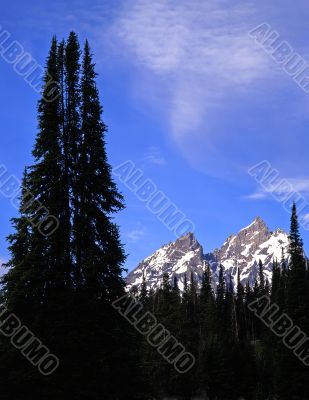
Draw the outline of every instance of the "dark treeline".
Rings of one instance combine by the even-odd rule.
[[[292,213],[289,266],[280,261],[274,263],[272,289],[264,279],[262,263],[254,288],[243,287],[239,280],[235,290],[221,267],[218,286],[213,290],[209,267],[205,271],[200,289],[192,277],[181,295],[175,278],[164,276],[161,288],[157,292],[147,291],[145,281],[137,296],[146,311],[150,311],[196,358],[195,367],[181,375],[159,355],[135,329],[113,309],[111,303],[125,294],[125,283],[122,277],[125,253],[112,215],[123,208],[123,199],[112,179],[105,147],[106,127],[101,119],[102,109],[96,84],[95,68],[88,42],[81,51],[77,35],[72,32],[66,41],[59,42],[53,38],[47,62],[42,97],[38,106],[38,131],[33,152],[34,164],[24,170],[19,215],[12,220],[14,231],[8,238],[11,255],[7,272],[2,279],[0,318],[0,375],[1,399],[8,400],[68,400],[135,400],[162,399],[169,396],[187,400],[199,394],[210,399],[307,399],[309,380],[307,369],[248,309],[248,304],[265,293],[305,331],[309,332],[308,314],[309,302],[308,279],[295,206]],[[45,346],[60,359],[60,366],[50,375],[42,375],[37,368]],[[46,210],[59,221],[59,227],[48,236],[38,228],[38,221],[45,221]],[[21,335],[12,317],[12,312],[39,340],[29,353],[25,350],[34,343],[30,334]],[[50,80],[59,83],[50,101]],[[15,347],[10,341],[15,336]],[[25,357],[26,353],[32,364]]]
[[[263,273],[263,264],[259,261],[259,271],[253,289],[247,283],[245,287],[240,283],[239,275],[235,290],[229,277],[225,277],[224,268],[220,266],[218,283],[214,291],[209,265],[205,270],[199,291],[192,273],[189,286],[185,277],[184,290],[181,295],[176,276],[171,284],[168,275],[164,275],[161,287],[155,292],[147,291],[145,279],[138,294],[133,287],[133,293],[143,305],[145,309],[153,313],[157,318],[196,358],[195,366],[185,374],[179,374],[145,341],[140,348],[140,361],[149,393],[156,398],[174,396],[179,399],[190,399],[196,397],[214,399],[274,399],[309,399],[309,369],[283,344],[282,339],[274,334],[249,308],[249,304],[260,304],[257,300],[266,296],[271,300],[270,304],[276,304],[279,308],[274,321],[284,313],[288,314],[292,321],[305,332],[309,332],[309,282],[302,242],[299,231],[295,204],[292,211],[289,253],[289,262],[287,266],[284,253],[281,261],[274,260],[272,282],[271,288]],[[297,332],[293,331],[290,344],[297,343]],[[303,349],[309,362],[309,343]]]

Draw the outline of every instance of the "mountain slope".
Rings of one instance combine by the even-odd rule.
[[[237,270],[239,267],[241,280],[244,284],[249,279],[250,285],[253,285],[257,274],[259,260],[263,261],[265,278],[271,281],[273,259],[280,261],[282,257],[282,250],[287,260],[288,240],[288,234],[280,229],[270,232],[264,221],[258,216],[250,225],[244,228],[236,235],[230,235],[223,244],[220,249],[216,249],[210,253],[204,254],[203,249],[201,245],[192,233],[188,233],[175,241],[163,246],[151,255],[142,261],[134,270],[129,273],[126,279],[128,290],[134,286],[138,287],[141,284],[144,273],[148,288],[156,289],[160,286],[162,279],[163,273],[168,273],[171,279],[176,275],[178,279],[180,290],[183,290],[184,278],[186,274],[189,283],[192,271],[196,281],[200,282],[206,263],[209,263],[212,271],[213,283],[217,282],[218,276],[219,264],[223,265],[227,276],[231,275],[233,281],[235,286],[237,275]]]

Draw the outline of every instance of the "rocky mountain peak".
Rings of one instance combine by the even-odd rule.
[[[228,237],[220,248],[210,253],[204,255],[202,247],[192,232],[186,234],[176,240],[162,247],[144,260],[132,271],[129,274],[127,278],[127,285],[129,289],[133,286],[139,286],[142,281],[143,272],[147,282],[148,288],[155,288],[159,287],[162,281],[163,273],[168,273],[171,279],[177,274],[180,289],[182,290],[185,274],[190,282],[191,272],[198,283],[201,281],[202,276],[206,263],[210,264],[214,284],[217,282],[220,263],[223,265],[227,276],[231,276],[236,285],[236,281],[237,271],[239,268],[241,281],[244,283],[248,280],[253,285],[257,275],[259,259],[263,262],[265,278],[270,281],[272,276],[272,265],[274,259],[281,260],[283,250],[287,259],[288,251],[288,235],[280,228],[271,233],[261,217],[256,217],[251,224],[240,230],[237,234],[233,234]]]
[[[224,243],[222,247],[217,252],[216,257],[221,260],[232,258],[238,258],[242,256],[249,255],[256,251],[259,245],[264,242],[268,239],[270,235],[270,231],[265,223],[260,217],[256,217],[252,223],[239,231],[238,235],[230,235]]]
[[[246,232],[257,232],[255,231],[262,232],[269,232],[269,230],[266,224],[262,218],[258,216],[257,216],[250,225],[242,229],[241,229],[240,233],[245,231]]]
[[[177,239],[173,244],[176,247],[184,251],[194,250],[199,247],[200,247],[200,245],[197,240],[195,236],[192,232],[190,232],[186,234]]]
[[[179,238],[174,242],[165,245],[141,262],[136,269],[129,273],[126,280],[128,288],[132,287],[134,285],[139,285],[142,281],[143,274],[144,274],[149,288],[157,288],[161,283],[163,274],[167,272],[172,279],[177,274],[179,281],[179,287],[182,288],[185,274],[187,274],[188,280],[190,280],[191,271],[196,274],[197,279],[205,264],[203,252],[203,248],[197,240],[193,233],[187,233]]]

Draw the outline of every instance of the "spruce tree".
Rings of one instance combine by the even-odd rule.
[[[303,244],[300,234],[296,207],[295,202],[292,207],[291,224],[289,238],[289,268],[287,277],[286,294],[286,312],[293,322],[293,324],[298,326],[305,332],[309,332],[309,290],[306,272],[306,263],[304,255]],[[277,393],[280,399],[288,399],[292,398],[299,399],[303,399],[309,388],[307,368],[302,363],[292,352],[281,345],[281,350],[276,365],[276,387]],[[288,384],[293,381],[293,385]]]
[[[303,243],[300,235],[296,207],[295,202],[292,208],[291,225],[289,239],[289,253],[290,257],[289,262],[289,273],[287,291],[287,310],[290,316],[295,321],[293,322],[303,327],[303,329],[309,328],[308,321],[308,283],[306,279],[306,262],[304,256]]]
[[[202,305],[206,305],[209,298],[213,296],[213,293],[211,281],[211,273],[210,268],[208,263],[206,266],[206,267],[203,272],[201,288],[200,295],[200,302],[204,304]]]
[[[272,273],[272,279],[271,296],[271,300],[275,302],[278,300],[278,295],[280,283],[281,273],[277,260],[274,260],[273,262]]]
[[[42,232],[38,223],[42,222],[48,213],[52,215],[59,221],[61,214],[61,207],[59,203],[61,190],[61,161],[59,143],[59,103],[58,98],[50,103],[44,99],[48,90],[47,82],[50,76],[58,83],[57,50],[57,40],[53,38],[46,68],[46,72],[44,81],[46,86],[43,92],[43,99],[39,102],[38,111],[39,131],[33,153],[35,164],[25,170],[22,183],[20,210],[20,217],[13,219],[13,225],[16,232],[8,237],[12,257],[8,265],[12,269],[3,277],[3,282],[7,296],[7,304],[17,312],[22,311],[25,318],[26,312],[24,305],[26,300],[33,307],[37,307],[46,302],[54,286],[63,286],[63,280],[61,262],[61,237],[59,229],[50,236],[45,236]],[[55,271],[54,275],[49,276],[51,269]]]
[[[124,294],[123,267],[125,256],[118,229],[112,218],[114,213],[123,208],[123,199],[111,177],[111,168],[108,163],[105,146],[106,125],[101,120],[102,109],[96,84],[96,75],[88,43],[86,42],[81,70],[79,42],[76,34],[71,33],[67,42],[58,43],[53,39],[47,62],[42,96],[38,109],[39,130],[33,152],[34,164],[26,169],[24,174],[19,216],[12,221],[15,231],[9,238],[11,255],[10,269],[3,279],[5,302],[11,312],[15,312],[22,320],[60,359],[60,366],[54,374],[47,378],[41,377],[31,364],[20,360],[21,356],[7,347],[1,359],[2,368],[7,369],[3,394],[8,387],[8,397],[18,399],[30,395],[33,400],[40,398],[91,398],[122,399],[139,395],[127,382],[134,383],[140,374],[136,371],[138,362],[131,346],[135,339],[135,333],[111,306],[111,302]],[[49,77],[60,84],[56,88],[58,95],[52,102],[46,101]],[[52,215],[59,225],[52,234],[47,234],[46,214]],[[120,376],[124,384],[117,384]]]
[[[263,269],[263,264],[260,258],[259,261],[258,266],[259,284],[259,292],[261,297],[264,293],[265,295],[265,279]]]
[[[197,369],[199,385],[202,391],[208,392],[211,384],[211,374],[213,367],[213,360],[215,351],[216,337],[216,306],[211,280],[211,272],[209,264],[206,264],[203,274],[198,306],[199,305],[198,313],[199,323],[199,337],[198,358],[197,360],[198,364]]]
[[[222,329],[225,322],[224,320],[225,314],[225,308],[224,303],[226,291],[226,284],[224,276],[224,268],[221,264],[219,267],[219,273],[217,289],[216,298],[217,309],[218,311],[219,323]]]
[[[237,284],[236,301],[236,305],[237,327],[237,339],[241,341],[242,343],[246,338],[246,320],[245,299],[245,291],[243,286],[240,280],[240,270],[238,267],[237,274]]]
[[[145,271],[143,271],[143,274],[141,288],[138,296],[138,300],[144,305],[146,305],[148,298],[148,293],[146,280],[145,275]]]
[[[95,80],[96,76],[88,43],[86,41],[82,69],[81,92],[81,104],[82,136],[80,140],[79,160],[77,167],[77,179],[75,198],[75,204],[78,204],[75,210],[76,215],[75,238],[75,247],[79,250],[79,254],[76,258],[76,263],[80,262],[81,266],[76,269],[81,270],[83,286],[92,292],[97,291],[98,296],[103,296],[107,300],[112,300],[121,293],[124,282],[120,277],[123,270],[122,267],[125,257],[124,251],[119,239],[118,227],[113,223],[111,218],[112,214],[123,208],[123,199],[111,177],[111,168],[107,161],[105,146],[105,136],[107,129],[101,119],[102,109],[100,104],[98,91]]]

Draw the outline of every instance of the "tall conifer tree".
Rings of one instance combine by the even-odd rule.
[[[96,75],[88,43],[85,45],[82,63],[80,68],[80,50],[77,36],[72,31],[66,43],[53,39],[47,62],[42,96],[38,109],[39,130],[33,152],[34,164],[26,169],[24,174],[19,217],[13,220],[15,231],[9,238],[11,251],[10,270],[3,278],[5,301],[10,310],[16,313],[22,320],[60,359],[60,367],[49,379],[39,376],[31,364],[13,359],[9,348],[1,363],[3,368],[9,360],[15,366],[7,372],[6,387],[10,387],[12,398],[19,399],[22,393],[31,392],[31,399],[43,398],[91,398],[121,399],[136,395],[129,385],[118,385],[118,379],[135,381],[139,374],[134,372],[139,362],[131,363],[134,358],[133,353],[129,353],[134,334],[128,325],[111,306],[112,301],[124,294],[124,282],[122,276],[125,254],[119,238],[118,228],[112,219],[113,214],[123,208],[123,199],[112,179],[105,148],[106,127],[101,119],[102,109],[96,84]],[[59,227],[50,235],[46,235],[44,223],[47,212],[59,220]],[[48,83],[51,77],[57,83],[55,101],[46,100],[50,90]],[[35,375],[32,380],[27,379],[28,374]]]

